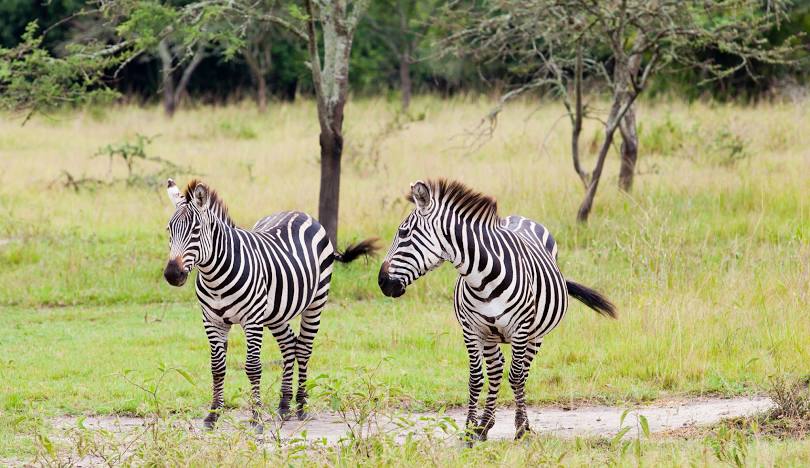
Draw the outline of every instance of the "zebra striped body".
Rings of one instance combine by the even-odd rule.
[[[500,343],[511,343],[513,355],[508,377],[517,403],[516,420],[517,438],[529,429],[526,413],[524,388],[530,365],[545,336],[559,324],[567,310],[569,293],[601,313],[614,314],[611,304],[595,291],[565,279],[556,264],[557,246],[547,229],[538,223],[520,216],[498,217],[495,199],[476,193],[459,183],[440,181],[426,183],[419,181],[413,184],[410,198],[417,207],[403,222],[381,268],[378,281],[384,294],[394,297],[403,295],[407,285],[445,261],[452,262],[459,274],[454,293],[454,310],[461,327],[470,362],[469,403],[467,425],[474,437],[484,439],[494,423],[495,404],[503,373],[504,357],[499,348]],[[476,423],[478,399],[483,386],[483,360],[487,362],[489,390],[482,419]]]
[[[328,295],[334,250],[323,227],[309,215],[298,212],[283,212],[261,219],[250,231],[221,224],[214,229],[215,247],[210,262],[198,264],[199,273],[196,283],[196,291],[206,322],[218,325],[239,324],[243,326],[261,325],[271,327],[286,323],[308,308],[317,308],[325,303]]]
[[[294,364],[298,363],[298,388],[296,396],[298,418],[305,417],[307,366],[312,350],[312,344],[320,324],[320,315],[327,301],[334,259],[345,262],[373,250],[369,242],[352,247],[344,254],[336,253],[323,227],[309,215],[298,212],[282,212],[259,220],[251,230],[240,229],[231,219],[216,193],[203,184],[192,181],[183,197],[170,179],[168,193],[177,208],[169,223],[170,239],[170,258],[163,275],[171,285],[182,286],[191,270],[197,266],[196,292],[202,310],[204,326],[210,346],[213,383],[213,396],[211,410],[205,421],[206,427],[213,427],[223,405],[223,385],[226,368],[227,338],[231,325],[238,324],[245,330],[247,345],[246,372],[251,384],[254,423],[260,429],[258,409],[261,405],[260,384],[262,367],[260,357],[264,328],[268,328],[280,346],[283,365],[279,411],[284,418],[288,415],[291,400]],[[295,334],[289,323],[295,317],[301,315],[300,334]]]
[[[565,314],[568,305],[565,281],[556,264],[556,244],[546,229],[537,222],[518,216],[510,216],[493,225],[482,228],[478,235],[489,243],[476,243],[475,253],[480,257],[470,263],[485,264],[484,268],[459,275],[455,290],[455,311],[462,328],[488,342],[495,343],[511,343],[513,337],[524,338],[529,341],[537,341],[558,325]]]

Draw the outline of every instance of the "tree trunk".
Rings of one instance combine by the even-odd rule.
[[[174,101],[176,107],[186,96],[187,98],[186,92],[188,84],[193,73],[199,65],[204,57],[205,45],[204,43],[200,43],[197,47],[197,49],[191,61],[184,70],[178,83],[175,90]]]
[[[635,114],[635,108],[632,104],[627,110],[620,123],[620,131],[622,136],[621,155],[621,167],[618,182],[620,190],[628,192],[632,189],[638,152],[638,138]],[[629,82],[633,81],[638,75],[640,68],[642,58],[640,53],[634,53],[629,57],[627,65],[627,76],[622,78]],[[645,36],[640,36],[636,39],[638,48],[642,48],[646,41]]]
[[[323,69],[321,65],[318,37],[315,26],[317,19],[313,0],[306,0],[306,8],[309,19],[306,23],[307,46],[310,58],[310,66],[315,92],[320,130],[321,170],[319,201],[319,221],[324,227],[334,247],[337,248],[337,242],[341,163],[343,144],[342,128],[349,83],[349,61],[353,36],[359,18],[368,6],[368,1],[358,1],[353,3],[353,9],[349,12],[345,1],[322,2],[319,18],[322,30],[324,52]]]
[[[405,112],[408,110],[412,94],[412,83],[410,73],[410,68],[411,60],[410,51],[405,51],[400,57],[400,64],[399,68],[400,76],[401,96],[402,102],[402,111]]]
[[[266,112],[267,106],[267,90],[266,83],[263,77],[257,82],[257,100],[258,110],[262,113]]]
[[[341,163],[343,144],[342,133],[322,129],[320,136],[321,160],[321,172],[319,202],[319,221],[324,227],[334,248],[337,248],[337,237],[339,206]]]
[[[619,188],[624,191],[628,192],[632,190],[636,163],[638,155],[638,139],[634,107],[632,105],[627,111],[620,124],[620,131],[622,136],[621,153],[621,164],[619,176]]]
[[[164,110],[167,116],[172,117],[176,109],[176,105],[174,83],[174,79],[172,75],[173,68],[172,61],[172,56],[165,38],[159,42],[158,48],[159,56],[161,60],[161,75],[163,91],[163,98]]]
[[[265,73],[260,66],[258,60],[253,56],[251,52],[246,50],[243,54],[251,74],[252,79],[256,85],[256,100],[257,106],[260,112],[265,112],[267,107],[267,89],[265,77]]]
[[[605,128],[605,136],[599,152],[597,162],[591,176],[588,189],[578,211],[577,217],[577,221],[582,222],[586,222],[591,211],[606,157],[610,149],[613,139],[615,133],[623,116],[621,112],[623,101],[621,95],[614,95],[614,99]],[[632,106],[632,101],[627,104]]]
[[[572,146],[572,159],[574,168],[587,191],[589,180],[588,174],[581,167],[579,145],[583,122],[583,115],[584,111],[583,106],[582,91],[583,69],[582,45],[578,43],[574,82],[575,94],[575,113],[573,121],[571,148]]]

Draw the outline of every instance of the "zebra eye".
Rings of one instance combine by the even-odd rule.
[[[409,230],[404,228],[400,228],[398,231],[398,237],[400,238],[404,238],[408,236],[409,232]]]

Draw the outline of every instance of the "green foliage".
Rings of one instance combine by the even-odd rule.
[[[115,97],[116,93],[105,86],[102,80],[105,71],[116,62],[115,58],[76,51],[64,57],[55,57],[42,47],[42,38],[35,23],[30,22],[20,44],[13,48],[0,48],[0,109],[27,113],[26,119],[38,112],[47,112],[66,105],[77,105],[107,101]]]
[[[125,19],[116,27],[117,34],[127,40],[132,41],[135,48],[141,50],[154,50],[160,41],[174,25],[180,15],[178,11],[169,5],[155,1],[140,1],[128,6],[125,11],[120,7],[116,9],[116,15],[123,15]]]
[[[249,42],[250,27],[245,20],[233,16],[228,1],[152,0],[118,0],[102,2],[99,15],[92,12],[96,4],[77,0],[53,0],[46,2],[8,0],[0,3],[0,44],[12,49],[22,44],[25,27],[34,20],[45,29],[73,14],[81,16],[54,27],[39,47],[52,55],[88,32],[88,24],[98,18],[110,23],[105,27],[93,26],[102,40],[112,40],[115,33],[136,50],[154,51],[158,41],[165,37],[188,56],[195,43],[206,43],[213,54],[226,60],[206,60],[197,72],[200,76],[215,77],[222,82],[216,88],[207,80],[193,81],[188,89],[192,96],[215,94],[220,99],[242,94],[250,82],[248,68],[242,64],[233,67],[222,62],[237,60],[239,50]],[[448,21],[444,14],[435,12],[436,6],[445,3],[434,0],[406,0],[398,2],[380,0],[372,2],[366,19],[361,22],[355,37],[351,61],[351,82],[354,93],[372,94],[389,93],[399,88],[398,54],[381,39],[380,31],[386,40],[409,39],[416,42],[411,77],[415,91],[490,91],[505,84],[522,82],[531,71],[531,62],[510,59],[511,49],[485,62],[474,63],[467,58],[452,56],[436,59],[437,49],[448,34]],[[718,98],[737,99],[760,95],[787,79],[803,84],[807,77],[806,68],[791,68],[754,58],[743,69],[696,87],[707,76],[696,67],[681,65],[675,73],[653,83],[655,92],[674,92],[695,98],[708,93]],[[303,78],[307,72],[300,40],[273,26],[271,37],[273,54],[270,81],[270,92],[285,98],[293,97],[297,86],[304,94],[311,91]],[[810,9],[806,2],[792,2],[787,8],[779,27],[766,31],[761,47],[765,49],[777,47],[788,39],[799,45],[797,58],[806,57],[807,33],[810,29]],[[129,63],[114,85],[153,99],[158,94],[157,70],[153,63],[137,61]],[[712,32],[710,36],[720,38],[729,23],[761,21],[763,12],[731,7],[741,3],[736,0],[719,14],[692,13],[701,26]],[[734,47],[700,47],[697,60],[707,63],[711,62],[731,69],[741,63],[733,57]],[[269,2],[280,7],[289,18],[298,22],[307,16],[297,2]],[[401,32],[400,9],[406,13],[406,32]],[[607,56],[607,50],[599,49],[590,55],[603,59]],[[263,26],[271,26],[262,19]]]
[[[747,466],[747,462],[749,445],[747,435],[744,431],[725,426],[721,426],[715,434],[705,437],[704,444],[711,448],[715,456],[718,460],[740,468]]]
[[[192,168],[182,166],[160,157],[147,155],[146,148],[156,137],[150,137],[137,133],[134,140],[116,144],[109,144],[97,150],[93,157],[107,156],[109,162],[108,175],[107,179],[102,179],[84,176],[78,177],[67,170],[63,170],[60,178],[63,186],[72,189],[76,192],[85,189],[95,190],[101,187],[108,187],[121,182],[130,187],[141,187],[155,189],[164,187],[166,179],[183,175],[195,174]],[[116,161],[122,162],[126,169],[126,177],[113,177],[112,173]]]

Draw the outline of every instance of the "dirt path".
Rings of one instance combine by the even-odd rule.
[[[662,432],[681,428],[713,424],[724,419],[750,415],[772,408],[774,403],[766,397],[741,397],[728,399],[718,398],[702,398],[689,400],[661,401],[648,405],[632,407],[623,424],[631,428],[625,437],[634,437],[638,430],[638,415],[646,416],[651,432]],[[533,431],[564,437],[585,436],[613,437],[620,429],[620,417],[627,407],[593,406],[582,406],[571,409],[556,407],[531,407],[528,412]],[[305,430],[309,440],[324,440],[328,443],[334,443],[346,436],[350,425],[357,427],[354,420],[347,422],[333,413],[318,413],[303,423],[296,420],[287,421],[280,428],[277,421],[266,421],[265,434],[278,434],[283,439],[300,438]],[[437,421],[447,417],[451,418],[462,428],[466,415],[464,409],[452,409],[445,413],[415,413],[390,416],[379,416],[364,427],[364,431],[385,431],[400,436],[410,431],[437,430]],[[129,432],[145,425],[146,419],[130,417],[94,416],[83,419],[83,425],[89,429],[102,429],[114,432]],[[514,435],[514,408],[500,408],[496,414],[496,423],[489,433],[490,439],[511,439]],[[230,411],[221,423],[221,430],[247,420],[247,412]],[[60,417],[53,421],[55,427],[64,429],[77,426],[77,417]],[[199,430],[199,421],[195,421],[190,430]],[[403,420],[410,421],[403,426]]]

